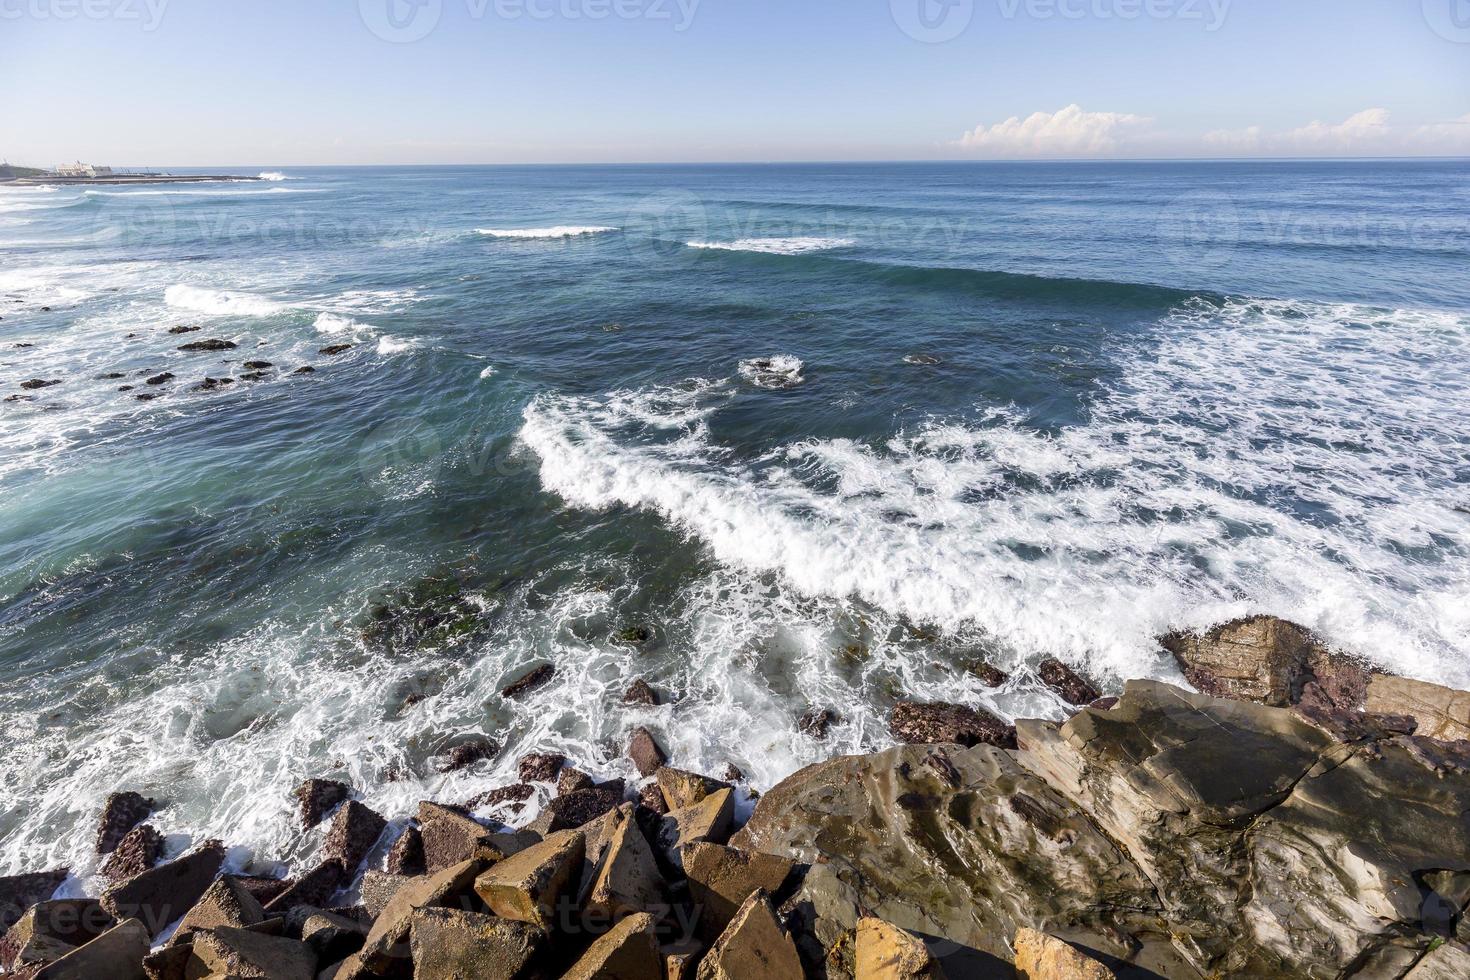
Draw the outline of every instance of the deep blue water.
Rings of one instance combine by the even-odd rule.
[[[108,790],[142,788],[174,802],[160,819],[170,833],[223,836],[258,863],[306,858],[317,843],[294,834],[288,792],[305,774],[351,777],[385,813],[506,784],[522,752],[558,748],[604,775],[632,774],[617,745],[632,724],[654,727],[680,765],[717,771],[734,760],[762,787],[815,758],[884,744],[888,709],[898,696],[982,704],[1009,716],[1061,713],[1031,666],[1056,654],[1111,688],[1130,676],[1177,677],[1152,637],[1258,610],[1292,617],[1396,671],[1465,684],[1470,672],[1470,162],[1348,162],[341,169],[275,168],[287,180],[180,187],[0,190],[0,388],[0,499],[0,872],[61,860],[88,872],[92,814]],[[482,730],[506,745],[498,761],[445,777],[431,763],[448,739]],[[501,700],[499,686],[542,661],[558,665],[558,679],[522,705]],[[619,696],[640,675],[670,695],[662,709],[630,709]],[[797,733],[795,718],[817,706],[840,716],[826,744]],[[1013,674],[991,691],[963,666],[981,657]],[[375,633],[374,606],[443,613],[399,618]],[[181,344],[214,337],[238,344],[227,352],[183,353]]]

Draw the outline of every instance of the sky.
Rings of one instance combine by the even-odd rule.
[[[0,159],[39,167],[75,160],[122,166],[279,165],[1400,156],[1470,156],[1470,0],[0,0]]]

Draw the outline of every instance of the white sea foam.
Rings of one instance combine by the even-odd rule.
[[[783,255],[795,255],[827,250],[851,247],[856,244],[853,239],[830,237],[786,237],[782,238],[746,238],[728,242],[694,241],[687,243],[688,247],[697,249],[750,252]]]
[[[376,334],[375,328],[352,318],[329,312],[323,312],[316,317],[313,325],[315,330],[321,333],[329,335],[351,334],[359,336],[370,336]]]
[[[576,237],[616,232],[620,228],[601,226],[553,226],[555,227],[516,229],[476,229],[477,234],[494,238],[513,239],[550,239]]]
[[[183,284],[173,284],[165,289],[165,302],[171,307],[209,315],[262,317],[280,312],[283,308],[281,303],[250,293],[201,287]]]
[[[280,172],[274,171],[263,171],[258,175],[258,179],[267,182],[278,182],[293,179]]]
[[[1174,626],[1202,626],[1253,610],[1290,616],[1397,671],[1459,685],[1470,683],[1470,617],[1463,612],[1470,581],[1470,521],[1457,477],[1470,444],[1470,322],[1445,314],[1297,304],[1240,303],[1184,309],[1165,323],[1156,342],[1124,358],[1119,382],[1095,401],[1089,422],[1048,435],[1000,405],[977,422],[935,422],[879,445],[832,439],[794,443],[755,463],[732,464],[699,426],[676,439],[655,438],[624,409],[629,392],[598,401],[542,395],[526,408],[521,438],[541,458],[541,483],[578,508],[630,506],[656,513],[702,540],[720,561],[749,573],[774,573],[801,596],[857,599],[888,612],[955,631],[974,629],[1020,659],[1052,653],[1116,678],[1166,672],[1152,638]]]
[[[381,336],[376,349],[380,355],[389,356],[405,352],[419,346],[420,342],[417,338],[399,338],[388,336]]]
[[[492,365],[484,367],[479,375],[479,379],[484,380],[493,376],[497,373],[496,368]]]
[[[777,356],[748,359],[740,362],[738,369],[741,376],[756,386],[771,389],[781,389],[794,387],[804,382],[803,372],[804,362],[798,358],[787,355],[775,355]]]
[[[146,190],[132,189],[112,191],[87,190],[82,193],[88,197],[206,197],[229,198],[271,195],[329,193],[330,188],[289,188],[275,187],[263,189],[239,189],[231,182],[220,184],[207,184],[163,190]]]

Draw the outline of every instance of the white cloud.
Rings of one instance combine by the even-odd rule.
[[[1393,126],[1388,109],[1370,108],[1354,114],[1340,123],[1313,122],[1301,127],[1277,133],[1266,133],[1259,125],[1239,130],[1220,130],[1204,134],[1203,142],[1209,152],[1227,155],[1314,156],[1383,156],[1470,155],[1470,114],[1455,120],[1410,128]]]
[[[1122,149],[1129,133],[1136,132],[1151,121],[1146,117],[1112,112],[1088,112],[1073,104],[1054,113],[1036,112],[1024,119],[1014,117],[990,126],[981,125],[953,144],[980,155],[999,157],[1113,156]]]

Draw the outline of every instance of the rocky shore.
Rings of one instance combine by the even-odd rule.
[[[643,779],[598,784],[559,754],[520,758],[520,781],[467,801],[422,801],[414,814],[376,814],[346,784],[308,777],[295,794],[303,833],[326,824],[316,863],[283,880],[227,872],[226,841],[205,841],[174,857],[148,819],[163,804],[128,791],[112,794],[99,818],[96,845],[106,886],[96,897],[76,897],[77,881],[65,867],[0,878],[0,969],[22,978],[332,978],[594,978],[690,980],[1019,977],[1041,980],[1122,977],[1466,978],[1470,963],[1470,694],[1375,672],[1290,623],[1263,617],[1160,639],[1197,691],[1140,680],[1107,698],[1063,664],[1048,660],[1040,674],[1077,711],[1068,721],[1003,721],[966,705],[899,703],[890,720],[896,748],[814,764],[759,795],[733,766],[718,778],[676,768],[653,731],[634,729],[623,747]],[[477,810],[531,799],[535,784],[555,784],[558,794],[518,827],[476,818]],[[489,740],[453,745],[443,765],[466,766],[498,750]],[[521,697],[550,678],[547,666],[507,687],[505,697]],[[660,693],[640,681],[626,697],[653,704]],[[745,821],[736,798],[759,797]]]

